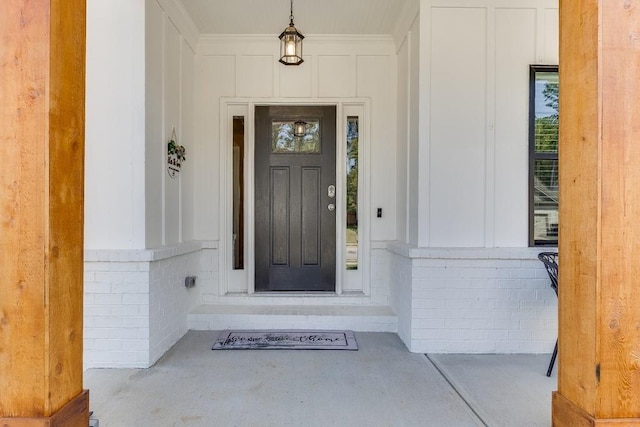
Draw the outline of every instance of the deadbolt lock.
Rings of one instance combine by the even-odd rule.
[[[330,185],[328,188],[328,197],[330,198],[334,198],[336,195],[336,188],[334,185]]]

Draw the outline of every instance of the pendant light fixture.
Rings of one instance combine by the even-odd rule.
[[[294,123],[294,136],[297,137],[302,137],[306,135],[306,129],[307,123],[302,120],[299,120]]]
[[[290,6],[290,21],[289,26],[279,35],[280,43],[280,62],[285,65],[299,65],[303,63],[302,52],[302,41],[305,37],[294,27],[293,6],[293,0],[291,0]]]

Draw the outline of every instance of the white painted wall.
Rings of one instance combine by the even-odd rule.
[[[202,257],[213,246],[205,242],[193,242],[177,246],[148,250],[85,250],[84,277],[84,369],[99,367],[130,367],[145,368],[151,366],[180,338],[187,332],[188,313],[200,303],[201,297],[199,290],[201,283],[212,279],[212,264]],[[187,289],[183,283],[186,276],[197,276],[196,287]]]
[[[529,64],[558,62],[557,38],[558,30],[557,0],[524,0],[516,3],[499,0],[421,0],[419,15],[398,46],[398,77],[398,109],[399,125],[406,121],[408,132],[398,128],[398,154],[406,154],[406,160],[398,159],[398,201],[406,194],[406,219],[398,217],[398,242],[387,245],[391,253],[391,304],[398,316],[398,333],[409,349],[415,352],[523,352],[540,353],[552,350],[557,328],[557,302],[544,269],[536,257],[540,249],[528,248],[528,94]]]
[[[145,124],[145,0],[88,0],[87,5],[86,112],[85,199],[85,248],[90,249],[108,248],[121,249],[142,248],[145,244],[145,160],[144,156]]]
[[[193,238],[193,207],[194,197],[192,188],[195,164],[194,124],[195,120],[194,76],[195,70],[195,37],[190,35],[191,29],[187,24],[179,25],[180,12],[172,1],[147,0],[146,39],[146,120],[145,168],[146,182],[146,247],[159,247],[163,245],[173,245]],[[187,153],[181,171],[176,178],[171,178],[167,172],[167,144],[175,130],[178,145],[185,146]]]
[[[190,147],[187,156],[187,162],[183,168],[180,179],[180,203],[182,207],[179,220],[181,228],[179,236],[179,240],[184,242],[198,239],[194,231],[195,209],[195,170],[195,166],[196,116],[195,73],[196,75],[195,51],[187,41],[182,39],[180,63],[182,67],[181,71],[180,128],[180,140]]]
[[[369,99],[371,171],[371,296],[353,296],[353,305],[390,304],[398,315],[398,333],[413,351],[545,351],[553,339],[555,302],[532,250],[527,249],[527,142],[528,64],[558,62],[557,0],[422,0],[409,3],[393,39],[389,37],[307,36],[303,66],[286,68],[277,62],[278,44],[274,36],[203,37],[201,41],[176,0],[88,0],[86,205],[87,291],[85,303],[85,345],[91,366],[146,366],[156,360],[186,329],[187,314],[197,303],[218,303],[220,217],[224,204],[220,197],[221,98],[273,101]],[[174,127],[180,144],[187,148],[187,160],[178,179],[170,179],[166,171],[166,145]],[[181,286],[187,273],[199,276],[198,288],[188,291]],[[475,252],[453,253],[431,247],[476,247]],[[513,318],[506,336],[498,315]],[[263,300],[237,297],[237,304],[255,304]],[[399,240],[409,245],[386,248],[387,241]],[[383,218],[375,218],[375,209],[383,208]],[[473,335],[479,324],[484,325],[482,334]]]
[[[420,98],[421,94],[420,87],[420,37],[421,31],[420,17],[417,16],[410,29],[408,35],[409,44],[408,59],[408,118],[409,139],[408,141],[406,178],[408,194],[407,213],[407,228],[406,241],[412,244],[417,244],[419,237],[419,218],[423,215],[427,212],[420,212],[420,201],[429,196],[420,194],[419,189],[420,176],[426,174],[428,170],[422,170],[420,153],[420,117],[421,111]]]
[[[398,321],[399,335],[411,351],[422,353],[546,353],[552,351],[557,335],[557,298],[549,283],[548,275],[536,257],[538,250],[531,248],[512,248],[498,249],[476,248],[417,248],[398,243],[389,246],[394,254],[393,269],[397,281],[399,317]],[[407,313],[412,313],[408,320]]]
[[[481,8],[464,8],[444,7],[432,9],[429,24],[431,28],[430,99],[430,141],[429,182],[430,208],[428,213],[430,242],[431,246],[465,246],[484,247],[485,206],[486,194],[485,176],[487,171],[485,161],[486,136],[485,129],[487,111],[486,107],[486,85],[487,31],[486,12]]]
[[[193,179],[193,162],[185,164],[179,179],[171,180],[166,172],[166,146],[174,126],[180,143],[186,147],[188,161],[194,134],[194,71],[196,31],[175,0],[88,0],[87,5],[86,153],[85,202],[85,248],[90,249],[127,249],[156,247],[166,244],[173,244],[193,238],[193,194],[190,190]]]
[[[202,273],[200,251],[195,251],[183,255],[173,256],[159,260],[150,264],[149,273],[149,293],[148,297],[149,311],[149,363],[154,363],[188,331],[187,321],[189,312],[200,303],[200,296],[198,282]],[[196,287],[187,289],[184,281],[186,276],[196,276]]]
[[[211,281],[211,273],[201,257],[213,244],[193,241],[193,147],[195,116],[195,92],[194,87],[196,30],[176,0],[114,1],[88,0],[87,5],[87,68],[85,238],[85,367],[149,367],[186,332],[188,312],[200,302],[200,288],[186,289],[183,282],[186,276],[203,274],[203,282]],[[167,174],[167,144],[175,127],[177,142],[187,148],[187,160],[177,180]]]
[[[397,111],[398,119],[398,160],[397,164],[398,182],[397,198],[398,202],[397,235],[396,240],[417,245],[419,238],[419,218],[426,213],[420,211],[420,200],[429,197],[419,193],[420,176],[427,173],[429,167],[420,165],[420,116],[420,95],[420,40],[421,28],[419,11],[416,7],[411,18],[403,36],[396,36],[399,43],[397,54],[398,78],[398,107]]]
[[[218,240],[226,236],[219,231],[224,209],[230,208],[222,199],[225,192],[221,186],[225,181],[221,179],[227,168],[220,160],[222,155],[221,144],[231,141],[221,141],[221,126],[225,126],[226,109],[221,112],[221,100],[257,103],[348,103],[353,100],[369,100],[365,126],[367,134],[361,143],[365,144],[370,168],[373,172],[368,183],[371,212],[361,212],[361,223],[371,222],[370,233],[363,237],[369,241],[386,241],[395,239],[396,195],[395,167],[396,151],[396,67],[394,41],[389,36],[326,36],[308,35],[305,41],[305,62],[299,67],[285,67],[278,62],[279,44],[276,36],[203,36],[198,46],[197,77],[197,126],[198,144],[195,189],[196,210],[195,235],[201,239]],[[217,296],[229,292],[250,292],[247,283],[235,283],[232,278],[224,278],[222,288],[203,289],[203,298],[207,301],[215,301]],[[366,291],[377,304],[386,304],[389,292],[387,276],[366,283]],[[376,208],[383,208],[383,218],[375,218]],[[247,120],[252,121],[252,112],[247,110]],[[362,293],[364,284],[357,289]],[[248,134],[247,141],[253,140]]]
[[[399,56],[399,60],[409,61],[409,77],[408,94],[414,93],[413,86],[418,83],[420,98],[417,108],[412,104],[409,114],[419,112],[418,136],[419,144],[415,152],[409,144],[409,156],[407,241],[421,247],[526,247],[528,243],[528,83],[530,63],[558,63],[558,17],[556,0],[524,0],[516,3],[499,0],[420,0],[420,20],[419,69],[411,62],[415,54]],[[414,84],[411,76],[414,70],[419,70],[419,81]],[[400,100],[406,103],[406,96],[400,93]],[[419,159],[412,169],[411,159]],[[417,178],[417,186],[410,185]],[[410,236],[419,236],[416,242]]]
[[[409,125],[410,127],[409,112],[409,50],[411,43],[411,33],[407,33],[406,37],[404,37],[397,51],[397,92],[398,96],[397,107],[397,139],[396,143],[397,149],[396,168],[398,176],[396,194],[397,207],[396,236],[397,240],[406,242],[408,237],[407,229],[408,217],[408,178],[409,174],[408,167]]]
[[[371,148],[372,182],[372,208],[383,207],[383,217],[372,222],[371,235],[372,240],[391,240],[395,238],[395,190],[396,66],[393,40],[389,37],[360,37],[352,36],[332,37],[308,35],[305,41],[305,62],[299,67],[287,67],[278,63],[279,44],[275,36],[245,36],[239,37],[203,36],[198,47],[197,86],[198,136],[196,178],[195,182],[196,206],[195,234],[198,238],[215,240],[219,239],[220,207],[220,176],[217,168],[220,150],[220,98],[227,97],[285,101],[289,99],[310,99],[321,102],[331,99],[369,98],[371,102],[371,138],[367,142]]]

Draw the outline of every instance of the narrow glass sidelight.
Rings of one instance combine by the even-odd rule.
[[[558,146],[559,124],[559,90],[558,67],[547,65],[532,65],[530,71],[530,242],[532,246],[558,244]]]
[[[232,143],[233,157],[233,223],[232,237],[233,235],[233,270],[239,270],[244,269],[244,190],[244,142],[245,136],[244,117],[240,116],[233,116],[233,139]]]
[[[346,270],[358,270],[358,147],[359,133],[358,126],[359,124],[357,116],[347,116],[346,173]]]

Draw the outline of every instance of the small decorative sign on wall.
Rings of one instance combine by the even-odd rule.
[[[168,173],[171,178],[176,178],[180,171],[182,163],[186,160],[186,151],[185,147],[177,144],[176,131],[175,133],[175,126],[172,131],[172,136],[168,143],[167,153]]]

